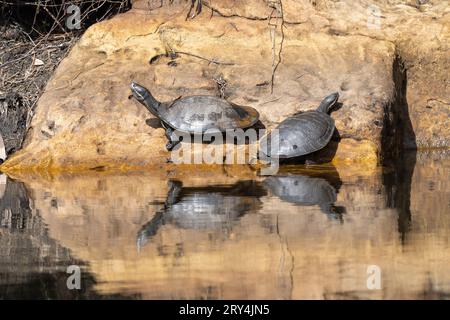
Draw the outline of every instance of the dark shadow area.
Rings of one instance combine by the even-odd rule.
[[[28,109],[23,107],[24,103],[21,95],[15,92],[11,92],[2,96],[0,92],[0,133],[4,139],[5,150],[7,155],[11,154],[19,149],[25,136],[25,129],[28,117]]]
[[[249,145],[257,142],[260,138],[260,134],[258,130],[256,130],[256,138],[251,135],[247,135],[246,132],[247,129],[243,129],[244,133],[242,139],[240,134],[238,139],[231,131],[229,140],[226,135],[230,134],[226,132],[221,134],[221,139],[223,139],[216,144],[218,145],[224,145],[229,142],[237,146]],[[190,134],[190,143],[193,145],[214,145],[216,142],[216,134]],[[181,142],[185,141],[184,140],[184,136],[180,136],[173,140],[179,142],[169,151],[175,151],[179,150],[182,146]],[[252,128],[248,128],[253,131],[253,126]]]
[[[410,229],[411,221],[410,201],[412,177],[416,163],[417,150],[416,139],[409,115],[409,109],[406,97],[407,83],[407,73],[400,56],[397,56],[394,62],[393,69],[393,73],[395,88],[395,98],[393,102],[385,108],[385,113],[384,126],[382,132],[382,147],[381,151],[382,163],[384,167],[383,180],[387,196],[387,207],[394,208],[398,211],[398,230],[403,244],[406,240],[407,234]]]
[[[155,214],[151,220],[141,228],[137,236],[137,246],[139,251],[153,237],[155,236],[163,225],[170,224],[183,229],[212,230],[223,233],[229,233],[235,224],[237,224],[240,218],[247,213],[257,211],[261,206],[260,198],[266,195],[265,189],[257,181],[240,181],[233,185],[196,187],[183,187],[181,182],[177,181],[169,181],[169,191],[163,208]]]
[[[102,295],[95,291],[94,287],[97,283],[93,275],[85,271],[81,271],[80,289],[68,290],[66,282],[69,274],[61,270],[52,272],[34,272],[25,274],[19,283],[15,283],[11,281],[10,276],[16,272],[13,270],[9,273],[0,272],[0,276],[2,280],[0,283],[0,299],[5,300],[14,300],[18,299],[33,300],[131,300],[142,299],[140,294],[123,295],[121,294],[110,294]],[[58,269],[64,269],[64,266]],[[72,264],[77,265],[74,261]]]
[[[400,157],[400,153],[404,150],[417,150],[416,138],[409,114],[409,108],[406,96],[407,84],[407,71],[400,56],[396,56],[393,65],[393,73],[395,92],[394,100],[390,104],[385,106],[384,111],[384,118],[382,132],[382,136],[381,153],[383,164],[389,164],[389,162]]]
[[[406,240],[406,237],[411,225],[411,217],[410,202],[412,178],[416,162],[416,150],[410,150],[406,151],[404,150],[400,152],[400,153],[398,158],[392,161],[390,166],[384,169],[383,178],[383,182],[386,192],[386,197],[387,207],[396,209],[398,213],[398,230],[403,244]]]

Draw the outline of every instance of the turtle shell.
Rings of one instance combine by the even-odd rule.
[[[272,154],[266,150],[270,150],[270,145],[271,141],[266,142],[270,134],[261,140],[261,149],[266,155],[277,156],[280,158],[287,158],[296,157],[309,154],[321,149],[327,145],[333,134],[335,128],[333,119],[326,113],[315,111],[308,111],[289,117],[280,123],[277,127],[279,135],[279,143],[278,150]]]
[[[190,96],[175,100],[174,102],[164,105],[159,112],[160,119],[174,129],[184,132],[193,133],[203,133],[208,129],[210,133],[216,131],[223,132],[230,129],[245,128],[253,126],[259,119],[259,113],[253,108],[244,106],[240,106],[214,96]]]

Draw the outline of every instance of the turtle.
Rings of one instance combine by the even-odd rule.
[[[165,145],[169,152],[179,143],[175,130],[185,133],[194,134],[203,134],[206,132],[213,134],[219,132],[223,133],[229,130],[250,128],[255,125],[259,120],[259,114],[257,110],[251,107],[237,105],[219,97],[199,95],[180,97],[171,102],[165,103],[161,103],[154,98],[148,89],[134,82],[132,82],[130,87],[134,98],[146,107],[148,111],[158,118],[166,131],[166,136],[169,142]]]
[[[137,236],[137,247],[139,251],[152,237],[156,235],[161,226],[166,224],[170,224],[182,229],[207,230],[230,230],[238,222],[240,217],[251,211],[259,210],[261,203],[259,198],[266,195],[265,189],[258,183],[254,181],[240,181],[232,185],[224,185],[201,187],[183,187],[181,182],[176,180],[168,181],[169,191],[165,202],[163,208],[156,213],[151,220],[142,227]]]
[[[335,92],[324,98],[317,109],[308,111],[290,116],[281,122],[277,127],[279,140],[277,150],[271,150],[271,132],[260,140],[260,149],[265,156],[272,157],[277,157],[281,159],[286,158],[292,158],[307,155],[323,148],[328,144],[333,134],[335,127],[334,119],[329,116],[329,112],[339,99],[339,94]]]

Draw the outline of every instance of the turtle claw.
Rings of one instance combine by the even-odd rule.
[[[168,142],[166,145],[167,152],[168,151],[172,151],[173,147],[174,149],[174,144],[172,142]]]
[[[175,150],[179,149],[181,145],[180,142],[181,141],[171,141],[166,144],[166,149],[169,151],[171,151],[175,149]]]

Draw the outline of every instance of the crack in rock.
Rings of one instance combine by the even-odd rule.
[[[268,5],[272,7],[273,9],[269,17],[269,25],[273,27],[271,31],[272,43],[272,48],[273,56],[272,65],[271,88],[271,94],[273,94],[274,83],[275,79],[275,74],[282,60],[282,53],[285,36],[284,31],[285,24],[284,17],[282,0],[278,0],[274,1],[270,1]],[[280,47],[277,56],[278,58],[275,64],[275,38],[276,33],[277,23],[274,25],[270,23],[270,19],[273,19],[273,14],[276,10],[277,12],[276,20],[281,19],[281,23],[280,28],[281,36]]]

